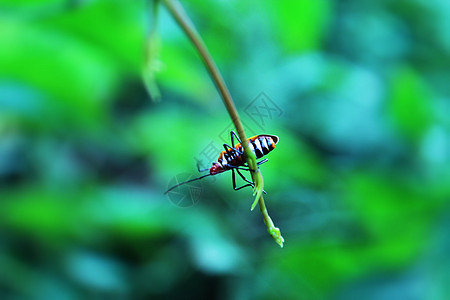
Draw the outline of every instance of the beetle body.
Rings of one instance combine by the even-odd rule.
[[[217,160],[210,169],[210,174],[213,175],[223,172],[236,167],[243,166],[246,162],[246,158],[244,154],[244,149],[241,143],[239,143],[233,147],[235,148],[229,147],[228,149],[221,152]],[[278,136],[272,135],[258,135],[252,137],[247,140],[250,148],[258,160],[267,154],[274,149],[279,140]]]
[[[166,194],[175,188],[181,185],[204,178],[208,176],[215,175],[232,169],[232,181],[234,190],[238,190],[248,186],[253,186],[253,183],[247,179],[240,172],[240,170],[251,171],[255,171],[250,169],[247,165],[246,157],[244,153],[244,148],[241,142],[235,132],[231,130],[231,146],[227,144],[222,144],[225,150],[221,152],[216,162],[213,162],[211,167],[202,170],[198,169],[201,172],[209,171],[209,173],[205,175],[179,183],[169,188],[165,193]],[[246,140],[251,150],[258,160],[270,152],[274,149],[279,140],[278,136],[265,134],[252,137]],[[240,187],[236,187],[235,176],[235,171],[247,184]],[[264,159],[256,163],[258,166],[268,161],[268,159]],[[234,137],[240,142],[238,144],[234,145]]]

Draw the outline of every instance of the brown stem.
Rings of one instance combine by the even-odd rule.
[[[273,228],[279,231],[274,225],[267,212],[262,194],[263,186],[263,178],[257,166],[255,157],[248,144],[244,129],[230,93],[220,72],[202,39],[182,7],[180,3],[176,0],[162,0],[178,24],[196,48],[221,96],[224,103],[237,131],[237,133],[242,142],[248,166],[254,172],[251,172],[252,180],[258,191],[257,195],[260,208],[265,223],[269,232],[275,240],[277,240],[273,233]]]

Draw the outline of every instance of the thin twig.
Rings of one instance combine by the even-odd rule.
[[[256,203],[257,198],[263,218],[269,232],[276,241],[282,248],[284,240],[281,236],[279,229],[275,227],[267,211],[262,194],[264,183],[262,175],[257,166],[256,159],[248,144],[244,129],[230,93],[220,72],[201,37],[188,17],[180,3],[176,0],[162,0],[173,17],[196,48],[221,96],[224,103],[237,131],[238,135],[241,140],[248,165],[251,171],[252,180],[255,187],[254,192],[254,196],[256,193],[255,201],[252,206],[252,211]]]

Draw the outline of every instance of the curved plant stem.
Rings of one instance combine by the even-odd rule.
[[[159,59],[160,45],[159,39],[157,33],[158,15],[159,5],[159,0],[155,0],[150,3],[151,8],[152,20],[149,31],[148,36],[146,43],[147,43],[145,51],[145,62],[144,67],[142,71],[142,75],[145,86],[150,97],[154,102],[159,102],[161,97],[159,89],[156,82],[156,74],[160,69],[160,63]]]
[[[196,48],[222,98],[228,112],[233,122],[239,137],[242,142],[248,166],[251,171],[251,176],[255,187],[254,192],[255,200],[252,205],[251,209],[252,211],[258,202],[268,231],[278,244],[282,247],[284,241],[279,229],[275,227],[267,211],[262,194],[264,183],[262,175],[257,166],[256,159],[248,144],[244,129],[230,93],[217,66],[214,61],[202,39],[182,7],[180,3],[176,0],[162,0],[175,20]]]

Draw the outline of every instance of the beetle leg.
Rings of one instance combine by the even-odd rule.
[[[249,186],[254,187],[254,185],[252,182],[245,178],[245,176],[240,173],[238,168],[234,168],[230,170],[232,170],[232,177],[233,189],[235,190],[239,190],[241,189]],[[236,171],[245,182],[247,182],[248,183],[240,187],[236,187],[235,170],[236,169]],[[263,190],[263,193],[266,194],[267,194],[267,192]]]
[[[249,169],[247,164],[244,164],[244,167],[246,168],[231,166],[229,167],[235,168],[241,170],[250,171],[250,169]],[[258,162],[257,161],[257,165],[260,165],[268,161],[268,159],[264,159]],[[253,169],[252,171],[254,171]]]
[[[235,132],[233,131],[231,131],[230,134],[231,138],[231,142],[234,149],[235,144],[234,143],[234,137],[236,138],[238,142],[242,144],[241,140],[239,138]]]
[[[226,152],[228,152],[228,149],[231,149],[233,151],[238,151],[233,147],[231,147],[231,146],[227,144],[223,144],[223,146]]]
[[[252,182],[247,179],[246,179],[244,175],[240,173],[239,169],[236,169],[236,171],[240,176],[243,180],[250,184],[253,188],[254,186],[253,182]],[[263,193],[266,194],[267,194],[266,191],[263,190]],[[244,185],[247,186],[249,185]]]
[[[232,169],[237,169],[246,171],[250,171],[251,170],[247,167],[248,168],[242,167],[241,167],[230,165],[228,163],[228,166]]]
[[[267,157],[266,159],[260,160],[262,161],[257,162],[257,165],[260,165],[268,161]]]
[[[236,170],[232,169],[232,180],[233,188],[234,190],[238,190],[248,186],[252,186],[253,188],[253,184],[252,183],[244,185],[240,187],[236,187],[235,171]]]
[[[250,183],[253,187],[253,182],[252,182],[245,178],[245,176],[238,170],[240,169],[236,169],[236,171],[245,182]]]

